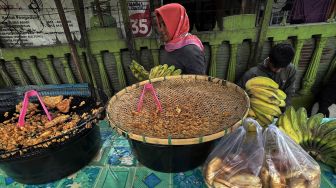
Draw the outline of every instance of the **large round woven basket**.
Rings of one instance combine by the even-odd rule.
[[[154,170],[165,172],[178,172],[190,170],[200,165],[204,162],[217,140],[226,134],[231,132],[241,125],[242,121],[247,115],[249,108],[249,98],[245,91],[236,85],[230,82],[212,77],[195,75],[184,75],[180,76],[175,76],[158,78],[141,82],[128,87],[119,92],[110,99],[107,109],[107,116],[111,126],[119,133],[128,138],[134,153],[139,161],[144,165]],[[143,104],[141,111],[137,112],[137,105],[144,86],[150,82],[155,89],[162,106],[162,112],[158,111],[155,103],[153,97],[149,91],[145,93]]]
[[[207,76],[189,75],[184,75],[180,76],[164,77],[141,82],[128,87],[119,92],[110,99],[107,109],[107,115],[111,126],[120,133],[132,139],[148,143],[166,145],[182,145],[195,144],[210,141],[219,138],[235,129],[241,124],[241,120],[246,117],[249,107],[249,98],[245,91],[233,83],[223,80]],[[149,91],[145,94],[143,106],[141,112],[137,112],[137,104],[143,88],[146,83],[152,83],[157,93],[163,109],[163,112],[158,112]],[[192,127],[198,127],[196,131],[192,131]],[[213,129],[208,131],[207,129]]]

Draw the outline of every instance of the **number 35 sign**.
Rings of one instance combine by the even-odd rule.
[[[149,5],[149,1],[147,0],[148,1],[141,0],[143,1],[129,1],[129,9],[130,17],[129,15],[133,36],[136,37],[145,37],[150,35],[152,30],[151,25],[151,17]]]

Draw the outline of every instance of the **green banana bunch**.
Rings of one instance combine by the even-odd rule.
[[[322,124],[323,114],[316,114],[307,119],[307,112],[304,108],[300,108],[295,112],[293,107],[289,107],[284,114],[280,116],[277,123],[280,129],[293,139],[293,140],[301,145],[307,152],[318,160],[322,161],[326,164],[332,166],[336,171],[336,120],[333,120],[323,123]]]
[[[250,97],[250,102],[252,111],[249,116],[255,118],[262,126],[266,126],[272,123],[275,117],[279,116],[281,113],[280,107],[284,107],[286,105],[285,101],[286,95],[283,91],[279,89],[279,85],[271,79],[266,77],[255,77],[249,80],[248,80],[245,86],[246,90]]]
[[[157,78],[159,77],[180,75],[183,72],[179,69],[175,69],[175,66],[173,65],[172,64],[169,68],[167,64],[163,64],[165,65],[159,65],[152,68],[149,74],[149,79]]]
[[[308,119],[307,114],[307,112],[305,108],[302,107],[298,109],[296,113],[297,115],[298,124],[302,134],[302,142],[301,142],[304,146],[305,142],[308,140],[307,133],[308,135],[307,123]]]
[[[308,119],[307,125],[308,133],[308,138],[307,147],[312,148],[313,148],[313,146],[314,138],[316,137],[316,133],[319,128],[319,127],[324,116],[322,115],[324,114],[316,114],[312,116]]]
[[[132,62],[130,66],[129,65],[131,72],[132,70],[132,73],[136,79],[140,81],[147,80],[149,78],[149,74],[147,70],[141,65],[134,60],[132,60]]]
[[[280,116],[278,123],[279,128],[289,136],[298,144],[299,144],[302,142],[302,138],[301,131],[297,132],[298,123],[296,113],[294,109],[295,108],[291,107],[287,109],[284,114]],[[293,109],[294,110],[294,114],[293,111]]]

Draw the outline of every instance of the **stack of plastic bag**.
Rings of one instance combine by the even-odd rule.
[[[317,162],[297,144],[284,133],[275,126],[271,124],[264,132],[264,145],[265,151],[264,164],[262,169],[260,175],[262,182],[264,188],[318,188],[320,184],[320,168]]]
[[[230,187],[249,188],[262,188],[262,182],[259,176],[263,163],[264,155],[264,151],[262,135],[262,129],[258,122],[252,119],[246,119],[242,127],[239,128],[231,134],[224,136],[209,156],[205,164],[204,172],[206,184],[211,187],[222,188]]]

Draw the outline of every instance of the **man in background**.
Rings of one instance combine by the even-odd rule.
[[[293,47],[289,44],[285,43],[281,43],[274,46],[271,50],[269,56],[265,59],[263,63],[259,65],[248,70],[237,83],[239,86],[245,89],[245,85],[248,80],[254,77],[261,76],[270,78],[278,84],[280,89],[284,91],[287,95],[286,102],[286,106],[291,106],[291,99],[294,94],[295,90],[294,86],[296,71],[295,66],[291,63],[294,57],[295,53]]]

